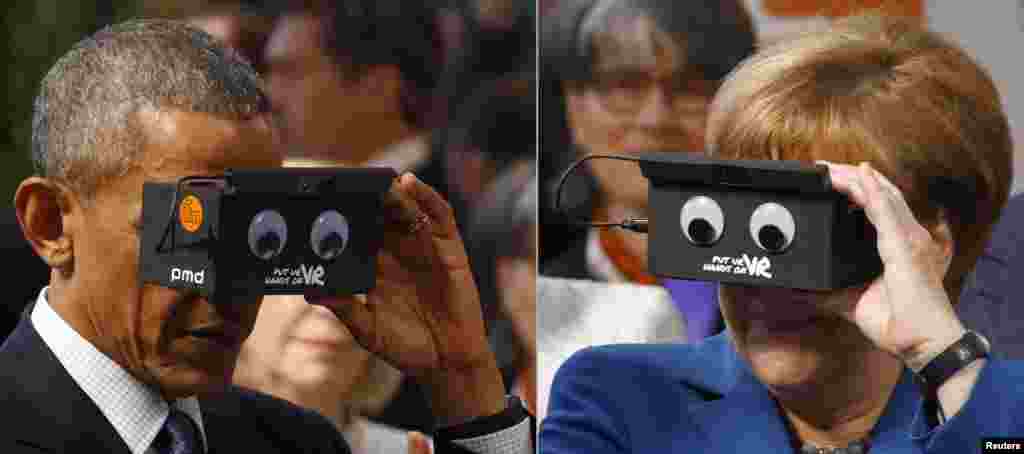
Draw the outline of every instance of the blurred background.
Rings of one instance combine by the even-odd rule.
[[[11,203],[19,181],[32,173],[29,157],[33,100],[42,77],[52,64],[76,42],[110,24],[137,17],[187,20],[245,56],[263,76],[271,106],[281,125],[286,166],[382,165],[413,172],[443,194],[454,207],[481,291],[481,303],[508,390],[520,395],[532,406],[532,382],[536,216],[535,2],[522,0],[82,0],[30,0],[4,6],[0,63],[6,68],[2,90],[6,109],[0,117],[0,256],[19,267],[0,308],[0,340],[7,335],[22,310],[48,281],[48,269],[23,240]],[[414,383],[360,349],[333,316],[294,299],[268,298],[240,360],[235,383],[259,389],[321,412],[335,423],[357,452],[404,452],[405,430],[432,431],[430,411]],[[318,333],[333,339],[330,351],[312,351],[290,341],[295,330]]]

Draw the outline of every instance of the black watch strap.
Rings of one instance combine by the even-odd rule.
[[[976,359],[989,357],[990,347],[988,340],[975,331],[967,331],[961,339],[951,345],[944,351],[925,366],[917,375],[927,398],[934,398],[939,387],[957,372],[976,360]]]

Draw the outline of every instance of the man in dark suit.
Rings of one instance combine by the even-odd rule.
[[[343,439],[321,416],[265,395],[229,386],[240,346],[251,331],[262,299],[258,296],[236,296],[214,303],[199,295],[138,282],[138,263],[143,181],[174,181],[188,175],[221,175],[226,169],[278,167],[281,163],[260,82],[250,65],[214,42],[208,34],[171,20],[139,20],[111,26],[82,41],[58,61],[44,79],[35,104],[32,153],[38,174],[21,182],[14,199],[20,228],[38,256],[53,270],[49,283],[26,309],[16,329],[0,347],[0,452],[212,453],[217,452],[348,452]],[[533,422],[518,400],[505,396],[495,359],[487,344],[476,291],[450,209],[438,194],[411,175],[402,175],[385,196],[387,225],[377,289],[361,302],[328,297],[309,302],[331,308],[363,346],[421,382],[441,428],[433,434],[437,452],[529,453]]]

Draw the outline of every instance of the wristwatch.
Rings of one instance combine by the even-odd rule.
[[[968,330],[964,335],[931,361],[920,371],[916,375],[926,397],[931,398],[937,398],[937,391],[940,386],[958,371],[980,358],[987,358],[990,354],[990,342],[978,332]]]

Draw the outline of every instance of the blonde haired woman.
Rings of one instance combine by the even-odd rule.
[[[576,353],[560,370],[552,388],[551,403],[540,433],[541,453],[752,452],[879,453],[907,452],[976,453],[983,437],[1024,434],[1024,420],[1010,416],[1024,406],[1023,364],[987,358],[985,341],[972,336],[953,311],[964,277],[978,256],[1010,190],[1012,148],[1009,127],[996,89],[985,71],[955,45],[913,23],[872,15],[841,20],[828,30],[809,34],[761,51],[738,67],[715,96],[707,134],[708,149],[723,158],[827,161],[834,187],[863,208],[878,231],[877,247],[884,264],[884,274],[867,285],[830,292],[719,285],[719,296],[727,331],[694,345],[624,345],[593,348]],[[924,388],[914,381],[917,375],[929,377]]]

